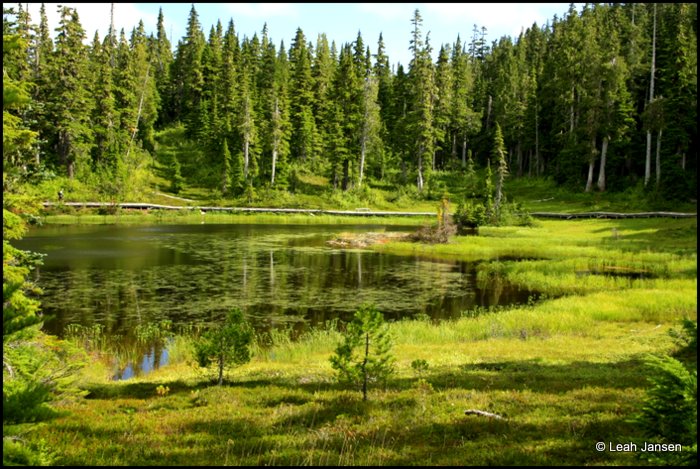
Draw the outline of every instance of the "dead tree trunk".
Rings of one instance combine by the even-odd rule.
[[[608,146],[609,141],[609,137],[607,136],[603,138],[601,153],[601,158],[597,186],[600,191],[605,191],[606,187],[606,172],[605,174],[606,166],[606,157]]]

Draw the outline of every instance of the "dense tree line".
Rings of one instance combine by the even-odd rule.
[[[693,4],[587,4],[579,11],[572,5],[566,15],[543,26],[534,24],[516,38],[504,37],[488,45],[485,28],[474,27],[469,44],[458,36],[454,43],[441,45],[434,63],[433,48],[418,9],[411,20],[410,64],[392,67],[381,34],[374,53],[359,31],[353,43],[337,44],[321,33],[313,42],[298,28],[288,47],[274,42],[265,26],[259,35],[240,38],[231,19],[225,28],[220,21],[205,34],[193,4],[184,37],[173,47],[167,37],[161,11],[155,35],[147,35],[142,22],[128,34],[111,28],[103,39],[96,33],[89,45],[75,9],[59,7],[60,21],[52,40],[43,5],[37,25],[22,6],[4,10],[3,93],[14,92],[16,100],[4,99],[4,167],[7,181],[53,171],[71,178],[128,184],[156,150],[155,131],[182,123],[187,138],[199,142],[211,177],[207,183],[231,197],[260,187],[287,188],[296,168],[306,168],[327,177],[334,188],[345,190],[379,180],[401,185],[414,185],[421,194],[435,189],[434,170],[466,171],[473,165],[487,167],[497,131],[511,172],[514,177],[551,176],[560,184],[584,191],[622,190],[637,184],[659,189],[668,199],[696,193],[697,149],[697,6]],[[174,160],[166,163],[174,169],[187,162]]]

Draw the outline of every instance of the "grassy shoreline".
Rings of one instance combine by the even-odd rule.
[[[207,223],[254,224],[318,224],[398,225],[418,226],[431,222],[433,217],[370,216],[342,216],[322,214],[271,214],[249,213],[208,213],[204,215],[190,211],[179,213],[162,212],[134,213],[130,211],[129,213],[103,215],[92,213],[58,214],[47,215],[42,218],[42,222],[48,224],[141,224],[162,223],[195,224]]]
[[[54,463],[64,465],[504,465],[619,465],[646,464],[635,452],[596,451],[595,443],[623,444],[644,437],[629,419],[641,407],[648,384],[644,355],[673,353],[676,347],[669,333],[684,318],[697,319],[697,228],[695,220],[584,220],[537,222],[535,227],[482,227],[479,237],[458,237],[446,245],[388,243],[371,247],[386,253],[490,261],[478,272],[482,281],[497,282],[499,278],[536,287],[550,298],[536,303],[439,323],[416,320],[391,322],[398,373],[384,386],[372,386],[368,402],[362,402],[359,391],[346,389],[335,383],[328,359],[341,336],[334,330],[312,330],[294,342],[279,334],[269,347],[257,348],[252,362],[230,373],[227,386],[211,386],[209,376],[192,367],[184,358],[145,376],[121,382],[108,382],[106,370],[93,365],[82,386],[90,392],[86,399],[60,404],[64,416],[40,425],[24,437],[32,444],[49,448]],[[507,417],[504,421],[464,414],[465,409],[479,409]],[[410,366],[417,359],[427,360],[428,369],[418,372]],[[158,395],[157,386],[168,386],[167,395]]]

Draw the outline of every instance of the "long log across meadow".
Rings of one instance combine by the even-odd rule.
[[[374,211],[364,208],[360,208],[353,210],[333,210],[311,209],[277,208],[220,207],[210,206],[175,206],[146,203],[124,203],[114,204],[107,202],[68,202],[62,203],[46,202],[42,205],[47,207],[64,205],[79,208],[90,208],[113,207],[118,206],[123,209],[162,210],[198,210],[202,212],[279,213],[300,213],[351,216],[435,216],[435,212],[408,212]],[[664,211],[631,213],[605,212],[596,212],[567,213],[547,212],[533,212],[529,215],[538,218],[548,218],[569,220],[574,219],[613,219],[636,218],[689,218],[696,217],[697,213],[668,212]]]
[[[689,218],[696,217],[697,213],[666,212],[658,211],[656,212],[622,213],[614,212],[593,212],[571,213],[539,212],[534,212],[530,213],[531,216],[539,218],[549,218],[570,220],[571,219],[613,219],[636,218]]]
[[[254,213],[305,213],[315,215],[319,214],[357,216],[435,216],[436,212],[404,212],[382,211],[373,211],[363,208],[352,210],[333,210],[311,209],[238,207],[193,206],[174,206],[158,204],[144,203],[120,203],[116,204],[107,202],[67,202],[61,203],[49,202],[45,202],[43,207],[67,206],[78,208],[88,208],[117,207],[124,209],[161,210],[198,210],[201,212],[223,212]]]

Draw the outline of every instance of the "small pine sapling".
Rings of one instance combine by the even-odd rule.
[[[195,351],[198,364],[202,367],[207,367],[215,363],[218,370],[218,385],[223,384],[223,375],[225,367],[232,367],[244,364],[250,361],[250,352],[249,347],[253,337],[253,330],[245,319],[240,309],[234,308],[228,315],[224,327],[216,326],[205,333],[195,344]]]
[[[639,456],[655,464],[670,465],[688,465],[697,460],[697,370],[689,370],[681,362],[670,356],[659,357],[651,355],[645,360],[649,370],[649,380],[652,385],[648,390],[641,409],[632,419],[643,433],[646,441],[655,444],[681,444],[683,451],[642,452]]]
[[[340,381],[348,383],[354,386],[361,386],[364,401],[367,401],[367,391],[369,383],[384,380],[394,371],[393,366],[394,359],[391,353],[391,339],[388,332],[388,326],[384,320],[383,315],[372,306],[362,306],[355,314],[354,318],[347,326],[344,340],[337,348],[334,356],[330,358],[332,368],[336,370]]]

